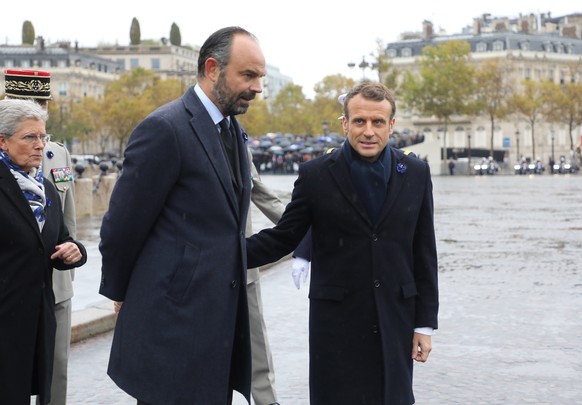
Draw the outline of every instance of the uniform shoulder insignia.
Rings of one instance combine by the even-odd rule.
[[[336,148],[334,147],[330,147],[332,148],[328,148],[325,153],[326,154],[332,153]]]
[[[412,157],[417,157],[415,153],[409,150],[404,150],[404,152],[403,150],[404,154]]]

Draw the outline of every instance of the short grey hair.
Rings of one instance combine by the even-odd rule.
[[[41,106],[32,100],[24,99],[4,99],[0,101],[0,134],[4,135],[5,139],[9,139],[19,128],[22,121],[31,119],[46,122],[48,119],[48,112]]]

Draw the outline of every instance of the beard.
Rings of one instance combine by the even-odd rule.
[[[226,82],[225,72],[222,71],[212,90],[212,94],[221,108],[224,116],[243,114],[248,110],[249,104],[240,104],[238,100],[243,99],[249,101],[254,99],[256,95],[252,92],[244,92],[236,94],[229,88]]]

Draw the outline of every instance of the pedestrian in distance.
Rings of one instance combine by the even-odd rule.
[[[448,164],[449,174],[451,175],[455,175],[454,174],[455,163],[452,157],[450,159],[449,157]]]
[[[31,396],[37,395],[38,403],[44,405],[50,402],[56,327],[55,310],[55,297],[52,289],[53,269],[68,270],[84,265],[88,256],[83,245],[71,237],[65,224],[59,195],[52,183],[43,177],[42,162],[44,149],[50,138],[46,133],[46,121],[48,117],[46,110],[32,100],[5,99],[0,101],[0,208],[0,278],[2,286],[0,290],[0,376],[0,397],[2,403],[18,405],[30,404]]]
[[[256,37],[241,27],[225,27],[210,35],[201,47],[198,62],[198,82],[180,98],[161,107],[143,120],[132,132],[125,153],[123,170],[115,186],[101,228],[102,279],[99,293],[122,304],[116,323],[107,373],[118,386],[141,403],[155,405],[193,404],[220,405],[231,403],[234,389],[250,401],[251,359],[246,279],[245,229],[251,194],[250,170],[241,130],[235,116],[246,112],[251,102],[262,89],[261,79],[266,75],[265,58]]]
[[[394,127],[396,107],[392,93],[381,83],[364,82],[351,90],[345,98],[342,124],[347,140],[341,148],[305,163],[300,166],[291,201],[281,219],[274,228],[264,230],[247,239],[248,266],[252,267],[275,261],[293,251],[311,226],[311,270],[309,290],[310,305],[309,324],[309,384],[311,405],[350,404],[410,405],[414,403],[412,385],[413,361],[426,362],[432,349],[431,336],[437,325],[438,304],[437,259],[433,217],[432,183],[428,163],[387,145]]]
[[[66,405],[67,389],[68,360],[70,351],[73,286],[74,269],[65,271],[53,271],[53,289],[55,297],[55,314],[57,323],[50,405]],[[76,238],[76,212],[74,196],[74,181],[70,154],[64,144],[51,140],[45,146],[42,165],[43,173],[56,189],[60,198],[65,224],[72,238]],[[5,69],[5,94],[8,99],[31,99],[48,111],[48,102],[52,100],[50,82],[50,72],[38,70],[12,69]]]

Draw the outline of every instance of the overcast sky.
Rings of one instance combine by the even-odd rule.
[[[101,0],[94,2],[83,2],[67,0],[29,0],[20,3],[14,2],[2,5],[2,21],[0,25],[0,40],[1,44],[16,45],[21,43],[22,22],[29,20],[34,24],[36,34],[44,37],[47,44],[62,40],[78,41],[80,47],[104,44],[128,45],[131,21],[135,16],[140,24],[142,40],[169,37],[171,24],[175,22],[180,28],[183,44],[200,46],[211,33],[224,26],[239,25],[249,30],[259,38],[268,63],[277,67],[303,89],[304,94],[311,98],[314,85],[328,75],[340,73],[355,79],[362,78],[362,71],[357,65],[364,56],[376,51],[378,38],[384,43],[396,41],[400,33],[407,31],[421,31],[423,20],[432,21],[436,30],[443,29],[450,34],[459,32],[475,18],[487,12],[494,16],[516,17],[521,14],[550,12],[554,16],[582,12],[582,3],[578,0],[491,0],[484,2],[441,0],[405,0],[401,1],[379,0],[297,0],[285,2],[274,0],[232,0],[189,2],[182,0],[164,0],[159,2],[118,0]],[[357,67],[349,69],[348,62],[355,62]]]

